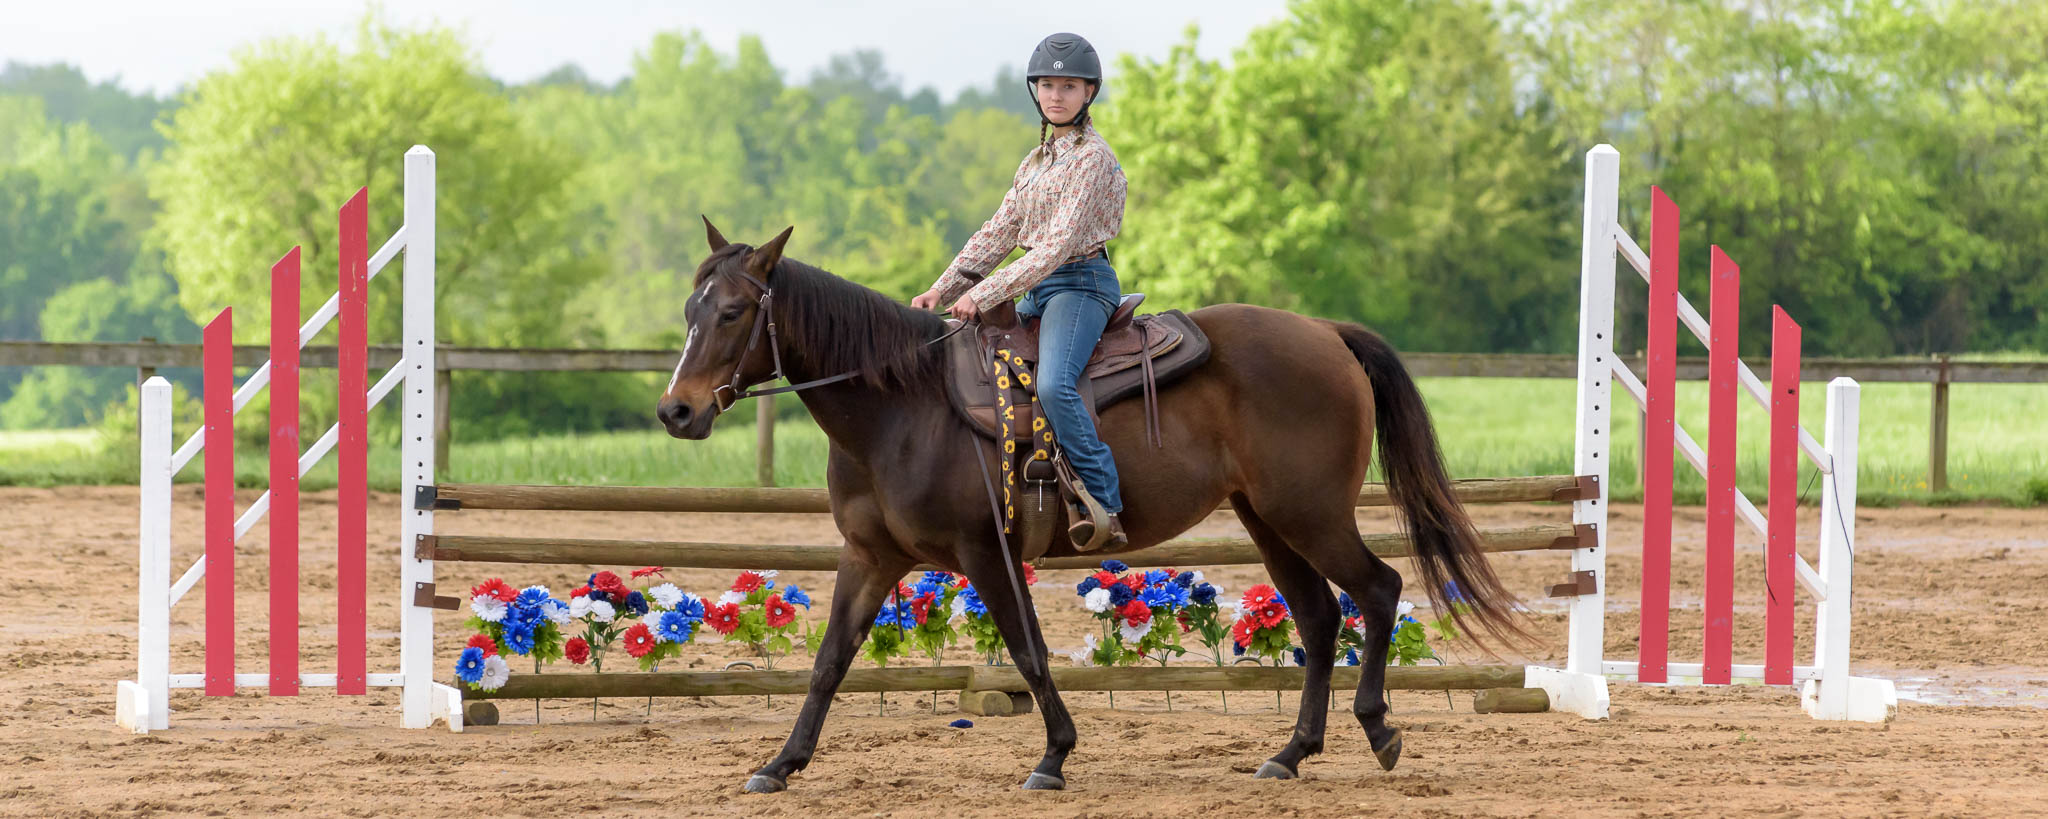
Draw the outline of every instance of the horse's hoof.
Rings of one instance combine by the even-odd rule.
[[[1397,763],[1401,752],[1403,735],[1399,729],[1395,729],[1391,738],[1385,746],[1374,750],[1375,755],[1383,769],[1387,771],[1393,770]]]
[[[1023,790],[1064,790],[1065,782],[1062,777],[1034,772],[1027,777],[1022,786]]]
[[[1259,767],[1254,775],[1256,779],[1293,779],[1297,777],[1297,772],[1274,760],[1268,760]]]
[[[784,780],[764,774],[756,774],[749,779],[744,786],[744,790],[749,793],[766,794],[779,792],[785,790],[787,785]]]

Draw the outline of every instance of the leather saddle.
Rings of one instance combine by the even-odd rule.
[[[1148,428],[1154,447],[1161,444],[1157,424],[1157,388],[1173,382],[1206,362],[1210,352],[1209,340],[1193,320],[1177,309],[1158,314],[1136,315],[1144,294],[1127,294],[1113,313],[1076,387],[1099,424],[1101,410],[1142,392],[1147,400]],[[960,333],[947,343],[949,397],[957,412],[982,436],[995,441],[1001,434],[997,419],[994,380],[989,360],[995,351],[1004,350],[1034,366],[1038,360],[1037,321],[1023,322],[1011,303],[983,312],[978,334]],[[1018,413],[1027,415],[1012,424],[1012,430],[1031,430],[1028,401],[1013,404]]]

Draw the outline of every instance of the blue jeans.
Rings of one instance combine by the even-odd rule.
[[[1110,513],[1120,513],[1123,509],[1116,466],[1108,446],[1100,440],[1092,418],[1077,390],[1077,383],[1121,295],[1116,273],[1104,257],[1063,265],[1025,294],[1017,309],[1022,316],[1039,316],[1038,399],[1068,461],[1091,495]]]

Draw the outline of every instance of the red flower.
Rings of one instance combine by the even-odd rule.
[[[1353,616],[1345,619],[1345,626],[1354,630],[1360,628],[1362,624],[1362,616]]]
[[[773,628],[779,628],[793,622],[796,616],[795,608],[783,600],[780,595],[770,595],[764,603],[764,612],[767,625]]]
[[[1023,563],[1022,566],[1025,585],[1034,585],[1039,581],[1034,567],[1028,563]]]
[[[601,571],[592,578],[591,587],[595,590],[604,592],[616,606],[628,597],[630,592],[622,581],[616,574],[609,571]]]
[[[584,597],[590,593],[591,589],[588,585],[583,586],[579,586],[571,592],[571,598]]]
[[[1134,593],[1142,591],[1145,585],[1143,576],[1139,574],[1132,574],[1122,578],[1121,582]]]
[[[1107,587],[1119,582],[1117,577],[1113,574],[1107,571],[1098,571],[1092,575],[1100,587]]]
[[[1152,611],[1141,601],[1133,598],[1118,609],[1118,613],[1131,625],[1135,626],[1149,623],[1152,617]]]
[[[1184,609],[1176,614],[1176,619],[1179,626],[1183,633],[1191,632],[1193,627],[1189,614]]]
[[[513,601],[516,597],[516,591],[506,584],[502,579],[492,578],[472,588],[470,597],[487,596],[508,603]]]
[[[1256,627],[1250,618],[1240,618],[1232,625],[1232,634],[1235,643],[1240,646],[1250,647]]]
[[[1256,608],[1269,601],[1278,594],[1269,584],[1258,584],[1248,588],[1241,599],[1245,608]]]
[[[498,648],[494,640],[486,634],[475,634],[467,642],[465,648],[472,647],[480,648],[486,657],[498,654]]]
[[[644,622],[638,622],[624,633],[625,646],[628,654],[636,658],[643,657],[654,649],[656,645],[656,641],[651,631]]]
[[[761,589],[765,582],[765,578],[753,571],[743,571],[736,578],[731,588],[735,592],[748,593]]]
[[[929,592],[915,597],[910,600],[910,605],[914,614],[916,625],[922,625],[926,623],[930,609],[935,600],[935,596]]]
[[[564,648],[565,657],[573,664],[581,665],[587,662],[590,656],[590,648],[586,640],[581,637],[573,637],[566,642]]]
[[[739,605],[732,603],[724,603],[712,607],[707,611],[706,620],[716,631],[723,635],[731,635],[739,625],[740,613]]]
[[[650,566],[639,569],[633,570],[630,575],[635,579],[653,575],[660,575],[664,567]]]
[[[1267,601],[1253,610],[1252,614],[1262,628],[1279,626],[1288,616],[1287,608],[1277,602]]]

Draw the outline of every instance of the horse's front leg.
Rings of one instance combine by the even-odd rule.
[[[1078,739],[1075,725],[1051,680],[1046,646],[1035,615],[1029,613],[1029,591],[1012,584],[1012,571],[1021,580],[1021,570],[1007,565],[993,544],[975,544],[961,548],[961,565],[998,626],[1022,677],[1030,688],[1046,726],[1046,750],[1040,763],[1022,784],[1025,789],[1064,789],[1063,764]]]
[[[850,544],[842,554],[833,593],[830,617],[815,662],[809,690],[798,718],[781,752],[746,781],[745,790],[756,793],[771,793],[786,789],[788,776],[807,767],[814,754],[826,713],[847,671],[889,591],[911,566],[911,560],[898,554],[882,557]]]

